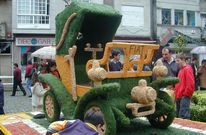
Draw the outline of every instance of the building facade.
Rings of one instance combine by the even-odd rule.
[[[0,0],[0,76],[11,76],[12,74],[12,66],[11,68],[12,62],[12,41],[13,43],[12,36],[11,32],[12,30],[12,26],[11,28],[12,20],[12,16],[11,18],[12,10],[12,1],[10,0]]]
[[[115,36],[115,40],[124,40],[130,42],[152,42],[159,40],[161,45],[170,44],[169,40],[179,32],[198,41],[206,37],[205,27],[206,21],[206,17],[205,0],[172,0],[174,1],[166,0],[71,0],[73,1],[106,4],[112,6],[123,15],[121,24],[120,25]],[[43,46],[54,45],[55,43],[55,16],[64,9],[66,4],[64,0],[55,1],[45,0],[0,0],[0,28],[5,30],[3,38],[0,34],[1,51],[0,56],[0,75],[11,75],[12,73],[13,63],[18,63],[24,67],[31,58],[31,53]],[[193,48],[195,43],[190,43]]]
[[[206,40],[206,0],[200,0],[200,12],[201,22],[202,26],[201,24],[202,30],[202,34],[203,32],[202,37],[202,38],[205,42]]]
[[[12,30],[14,38],[13,53],[14,58],[13,61],[18,63],[24,67],[25,67],[28,61],[32,59],[31,54],[31,53],[44,46],[48,46],[55,45],[55,19],[56,15],[64,9],[67,3],[65,1],[61,0],[57,1],[45,0],[13,0],[12,3]],[[81,2],[87,2],[103,4],[103,0],[78,0]]]
[[[200,4],[199,0],[180,0],[182,1],[176,0],[171,0],[173,1],[167,0],[157,0],[157,36],[160,41],[161,46],[162,45],[166,45],[171,38],[178,35],[178,34],[182,34],[192,38],[193,39],[200,40],[202,35],[201,28],[200,8]],[[192,48],[196,45],[191,45]]]
[[[31,57],[31,53],[43,46],[50,46],[55,44],[55,16],[64,9],[65,5],[65,1],[61,1],[39,0],[13,0],[12,3],[12,29],[14,41],[13,48],[14,52],[13,53],[14,58],[13,61],[20,64],[21,65],[25,66],[27,63],[27,61],[32,59]]]

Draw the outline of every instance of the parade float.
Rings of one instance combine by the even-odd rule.
[[[61,111],[63,114],[65,119],[83,119],[85,113],[89,108],[94,107],[100,109],[103,113],[106,126],[105,135],[115,135],[121,127],[128,127],[134,123],[134,118],[142,117],[146,117],[151,125],[158,128],[167,128],[172,123],[175,116],[174,102],[168,94],[160,89],[169,85],[173,85],[178,82],[178,78],[168,78],[160,75],[156,81],[151,81],[152,71],[144,71],[144,65],[150,63],[154,53],[160,46],[156,44],[130,43],[116,42],[111,42],[121,21],[122,15],[111,7],[106,5],[79,3],[72,3],[56,16],[56,56],[55,58],[58,70],[61,76],[61,80],[50,74],[39,75],[39,79],[43,82],[48,84],[50,90],[45,93],[44,98],[44,110],[47,120],[51,122],[59,120]],[[121,51],[123,67],[121,71],[110,72],[108,64],[109,62],[111,53],[115,48]],[[138,55],[138,59],[130,60],[134,57]],[[138,66],[136,70],[132,69],[134,65]]]

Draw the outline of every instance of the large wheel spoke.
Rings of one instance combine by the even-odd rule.
[[[47,95],[45,101],[45,106],[46,104],[45,108],[46,106],[46,111],[49,117],[52,117],[54,114],[54,105],[52,99],[49,95]]]
[[[52,92],[53,90],[51,89],[45,93],[44,96],[43,108],[44,108],[45,115],[48,121],[51,122],[58,120],[60,115],[60,108],[57,100],[53,92]]]
[[[158,116],[154,115],[153,116],[155,117],[148,117],[148,119],[151,125],[155,127],[162,128],[167,128],[172,122],[175,116],[174,111],[174,107],[173,110],[172,110],[168,112],[161,112],[163,113]],[[167,104],[171,106],[173,106],[173,102],[172,102],[169,100],[167,99],[171,98],[170,96],[163,92],[159,92],[159,96],[158,96],[160,100]],[[161,103],[160,103],[156,105],[161,105]]]

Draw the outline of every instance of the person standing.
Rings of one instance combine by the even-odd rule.
[[[120,52],[116,50],[113,50],[112,53],[112,59],[113,60],[109,61],[109,71],[120,71],[122,68],[122,63],[120,61]]]
[[[33,96],[32,95],[31,88],[32,81],[31,80],[32,74],[31,76],[32,68],[33,66],[31,61],[28,61],[28,63],[26,67],[26,71],[25,75],[26,81],[26,86],[29,91],[29,97]]]
[[[197,68],[198,70],[197,65],[197,58],[193,58],[191,63],[190,64],[193,70],[193,73],[195,81],[195,90],[198,90],[199,81],[198,77],[198,73]]]
[[[14,63],[14,75],[13,88],[12,95],[10,96],[15,96],[17,88],[18,85],[19,87],[23,93],[23,96],[26,96],[26,92],[22,85],[21,71],[18,67],[18,64],[16,63]]]
[[[193,71],[191,66],[187,64],[186,63],[186,56],[183,54],[178,54],[176,57],[176,61],[178,65],[180,68],[180,70],[178,74],[178,78],[180,79],[180,82],[175,85],[174,94],[175,94],[176,104],[176,116],[180,118],[189,119],[190,119],[190,100],[194,92],[195,87]]]
[[[43,99],[44,93],[46,92],[46,88],[45,90],[42,85],[39,81],[38,78],[38,74],[36,73],[34,73],[32,77],[32,111],[42,111],[43,109]]]
[[[1,81],[1,78],[0,80],[0,115],[3,114],[4,114],[4,108],[3,110],[4,102],[4,87]]]
[[[198,70],[199,79],[200,83],[200,90],[206,90],[206,59],[205,59],[201,61],[203,62],[202,63]]]
[[[160,58],[165,66],[167,67],[168,71],[168,72],[167,76],[176,77],[177,77],[179,70],[179,68],[176,62],[174,57],[172,55],[172,50],[169,48],[166,47],[162,49],[162,58]]]

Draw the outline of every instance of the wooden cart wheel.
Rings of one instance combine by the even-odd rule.
[[[94,101],[96,102],[89,103],[86,108],[84,112],[84,116],[86,112],[90,109],[94,109],[98,111],[101,111],[103,113],[104,117],[104,122],[105,124],[103,130],[104,130],[104,134],[102,135],[115,135],[116,133],[116,121],[112,110],[110,106],[104,102],[98,101]]]
[[[156,116],[155,118],[148,117],[148,119],[150,123],[153,127],[162,128],[167,128],[173,121],[175,117],[175,112],[174,106],[173,108],[173,110],[171,111],[165,112],[161,115],[160,116]],[[158,97],[166,103],[172,106],[173,106],[175,105],[174,104],[170,96],[166,93],[162,91],[160,92],[159,93]]]
[[[51,90],[47,91],[44,95],[44,103],[43,107],[45,114],[45,115],[49,122],[52,122],[58,120],[60,115],[60,108],[54,94],[53,94]]]

